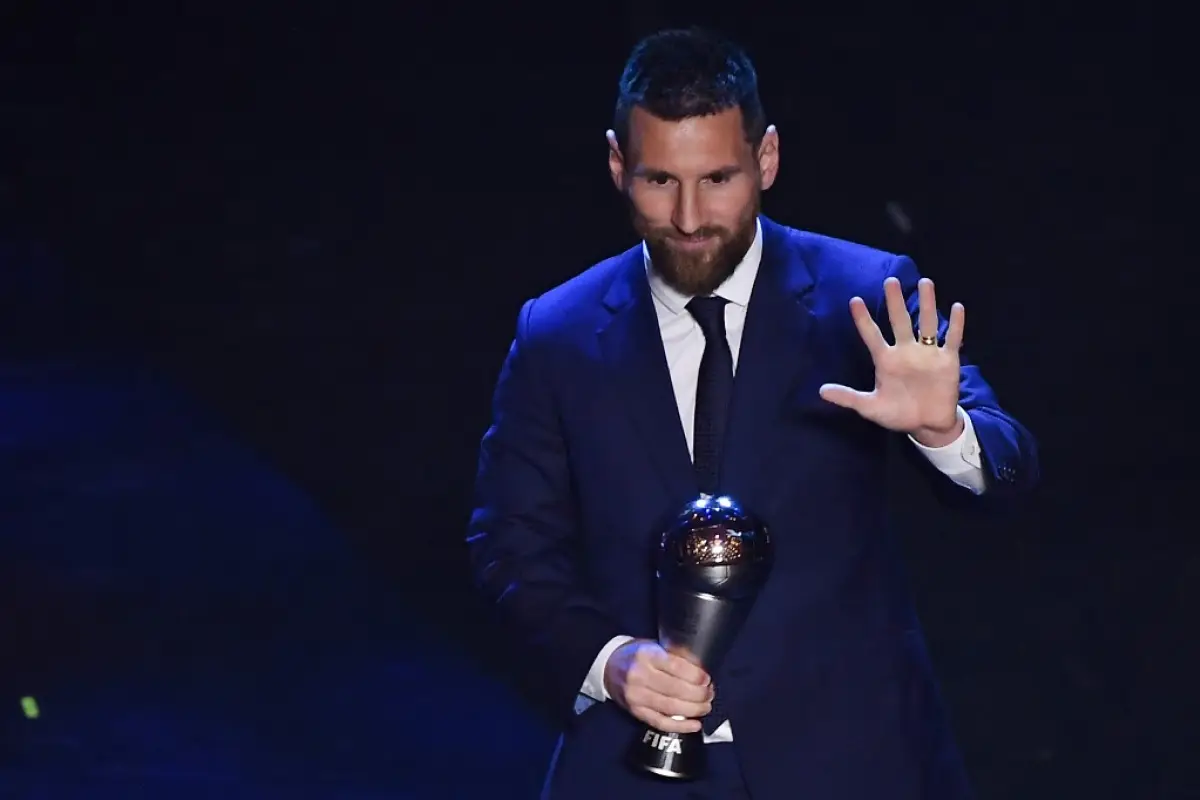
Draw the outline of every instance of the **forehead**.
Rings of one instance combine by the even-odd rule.
[[[745,137],[740,109],[736,107],[716,114],[671,121],[661,119],[636,106],[630,115],[629,126],[629,149],[632,160],[642,169],[656,169],[678,174],[697,172],[701,173],[741,163],[743,159],[751,155],[751,148]]]

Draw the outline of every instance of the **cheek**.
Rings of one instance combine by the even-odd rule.
[[[630,194],[632,204],[639,215],[646,220],[656,225],[663,225],[668,224],[672,217],[674,209],[674,197],[673,193],[661,190],[657,191],[634,189]]]
[[[751,204],[753,195],[751,191],[744,190],[739,187],[719,187],[708,193],[705,199],[705,214],[713,222],[728,228],[732,228],[741,222],[746,215]]]

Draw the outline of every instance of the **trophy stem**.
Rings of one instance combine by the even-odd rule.
[[[647,726],[634,741],[628,753],[627,764],[636,771],[675,781],[692,781],[702,776],[706,766],[705,743],[701,732],[682,734],[662,732]]]

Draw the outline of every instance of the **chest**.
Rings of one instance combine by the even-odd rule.
[[[605,359],[601,349],[580,352],[571,362],[572,379],[559,387],[561,419],[582,525],[603,542],[620,536],[645,543],[664,519],[695,494],[691,470],[692,425],[699,368],[705,345],[703,333],[687,321],[661,327],[661,339],[648,346],[659,348],[659,358],[639,371]],[[803,368],[789,373],[789,363],[739,352],[746,369],[735,374],[735,399],[728,431],[727,491],[762,513],[777,517],[798,504],[821,509],[852,508],[865,492],[874,492],[887,443],[883,430],[819,398],[819,386],[828,381],[863,387],[873,379],[869,364],[846,355],[850,344],[842,330],[817,330],[796,345],[807,348]],[[728,317],[730,349],[742,350],[744,313]]]

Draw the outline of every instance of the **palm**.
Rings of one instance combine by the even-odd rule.
[[[859,297],[851,301],[851,312],[861,336],[871,355],[875,369],[875,387],[870,391],[858,391],[844,386],[828,385],[822,388],[821,395],[831,402],[855,411],[865,418],[890,430],[905,432],[950,430],[956,423],[961,343],[964,313],[962,305],[954,304],[943,346],[918,342],[898,281],[890,278],[885,285],[885,296],[895,344],[889,345]],[[919,291],[918,327],[922,336],[936,337],[938,319],[932,283],[922,279]]]

